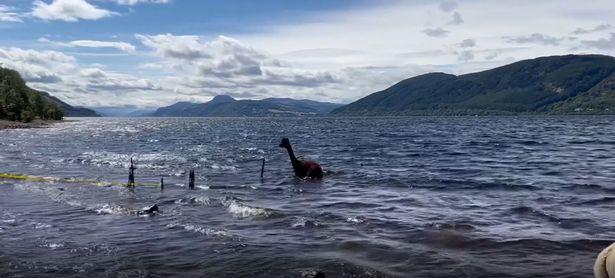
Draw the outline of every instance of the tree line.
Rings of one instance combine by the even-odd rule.
[[[13,121],[30,122],[36,119],[49,120],[61,120],[63,117],[63,112],[59,107],[45,99],[36,91],[28,87],[25,82],[21,77],[18,72],[8,69],[0,68],[0,119]]]

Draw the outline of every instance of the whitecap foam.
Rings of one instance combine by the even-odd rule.
[[[178,199],[173,203],[178,204],[187,204],[194,203],[203,205],[210,206],[214,205],[215,201],[210,198],[205,196],[188,196],[190,197]]]
[[[232,200],[233,201],[226,202],[227,210],[232,214],[237,217],[267,217],[272,213],[268,210],[263,208],[253,207],[239,203],[239,202]]]
[[[236,171],[237,168],[235,166],[229,165],[224,165],[212,164],[210,167],[213,169],[217,170],[230,171]]]
[[[127,168],[130,164],[130,158],[134,156],[137,168],[156,169],[165,169],[168,163],[183,163],[187,162],[186,158],[177,155],[165,153],[155,153],[134,155],[102,151],[91,151],[82,153],[77,159],[69,159],[69,162],[75,162],[83,164],[91,164],[101,166],[107,166]]]
[[[345,220],[348,222],[356,224],[360,224],[365,222],[366,221],[365,217],[359,216],[355,217],[349,217]]]
[[[294,219],[294,220],[291,224],[291,228],[313,228],[321,226],[321,224],[313,220],[308,219],[304,217],[298,217]]]
[[[53,250],[57,250],[56,249],[64,247],[64,244],[60,243],[47,243],[42,246],[45,247],[49,248]]]
[[[36,222],[35,224],[34,222],[35,229],[47,229],[52,227],[52,225],[43,223],[40,223]]]
[[[83,204],[81,202],[74,200],[67,200],[66,203],[71,206],[76,207],[83,207]]]
[[[199,233],[206,236],[222,238],[227,237],[231,237],[231,234],[226,231],[217,229],[207,228],[200,225],[192,224],[170,223],[165,226],[165,227],[170,228],[181,228],[187,231]]]
[[[87,208],[94,211],[98,214],[124,215],[129,214],[130,214],[131,210],[122,207],[118,205],[110,204],[104,204],[100,205],[97,205]]]

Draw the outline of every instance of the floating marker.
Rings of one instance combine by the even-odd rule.
[[[164,189],[164,180],[161,176],[160,183],[160,190],[163,191]]]

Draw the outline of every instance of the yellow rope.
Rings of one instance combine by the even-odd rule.
[[[51,182],[70,183],[74,183],[87,184],[99,186],[126,186],[126,183],[114,181],[109,181],[91,180],[71,178],[45,177],[26,175],[22,174],[10,173],[0,173],[0,179],[9,180],[27,181],[34,182]],[[138,182],[134,185],[141,186],[159,186],[159,183],[147,182]]]

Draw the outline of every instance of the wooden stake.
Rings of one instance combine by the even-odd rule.
[[[134,173],[135,169],[132,157],[131,156],[129,170],[129,174],[127,186],[130,187],[134,187],[135,185]]]
[[[265,162],[265,158],[263,158],[262,161],[261,173],[260,174],[261,180],[264,176]]]
[[[189,179],[188,186],[189,184],[189,189],[194,189],[195,185],[195,176],[194,169],[191,169],[189,173]]]
[[[160,190],[163,191],[164,189],[164,181],[163,177],[161,177],[160,182]]]

